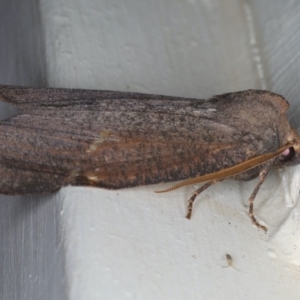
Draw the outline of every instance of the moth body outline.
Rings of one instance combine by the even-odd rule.
[[[190,184],[192,177],[196,180],[212,174],[206,186],[224,179],[249,180],[259,176],[258,185],[249,199],[249,214],[254,224],[263,229],[267,229],[256,221],[253,212],[253,201],[271,166],[278,166],[296,164],[300,163],[300,139],[298,133],[291,127],[286,115],[289,104],[282,96],[267,91],[251,90],[220,95],[207,100],[124,92],[69,89],[42,89],[1,85],[0,90],[0,100],[13,104],[19,108],[19,112],[14,116],[0,122],[0,170],[1,174],[0,193],[14,195],[53,192],[66,185],[92,186],[113,189],[184,180],[179,186]],[[199,188],[189,201],[189,216],[193,201],[199,193]]]

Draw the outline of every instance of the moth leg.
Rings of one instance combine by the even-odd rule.
[[[255,217],[253,212],[253,208],[254,200],[257,194],[259,189],[265,180],[268,173],[272,165],[274,160],[273,160],[269,162],[268,162],[264,168],[260,171],[259,176],[259,181],[257,185],[251,195],[248,201],[249,201],[249,216],[251,219],[253,224],[267,232],[267,227],[260,224],[258,222]]]
[[[214,180],[212,181],[210,181],[205,184],[194,192],[191,198],[189,199],[188,204],[188,212],[186,216],[187,219],[190,219],[192,214],[192,212],[193,204],[197,196],[206,189],[217,182],[219,181]]]

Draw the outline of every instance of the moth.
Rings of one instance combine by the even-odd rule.
[[[299,164],[300,160],[300,136],[291,126],[285,114],[290,104],[281,96],[267,91],[251,90],[224,94],[205,100],[125,92],[67,89],[46,89],[10,86],[0,86],[0,100],[13,104],[19,108],[18,114],[0,122],[0,193],[10,195],[54,192],[66,185],[81,186],[91,186],[110,189],[119,189],[165,182],[182,181],[173,187],[159,192],[166,192],[185,186],[204,182],[204,185],[194,192],[188,203],[188,213],[186,217],[191,218],[193,202],[199,194],[213,184],[228,178],[247,181],[259,177],[258,182],[249,200],[249,215],[255,225],[264,230],[268,228],[258,223],[253,213],[253,202],[272,165],[278,166]]]

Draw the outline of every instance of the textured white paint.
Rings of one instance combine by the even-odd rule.
[[[281,177],[278,172],[272,174],[263,186],[255,203],[255,212],[258,218],[270,227],[267,235],[252,225],[247,215],[247,200],[256,182],[244,183],[224,182],[206,191],[195,205],[195,211],[191,221],[184,218],[186,211],[186,201],[193,191],[193,187],[166,194],[154,194],[155,190],[163,189],[166,185],[135,188],[119,191],[110,191],[88,188],[65,188],[60,192],[63,202],[67,271],[69,275],[70,299],[267,299],[283,299],[300,297],[299,289],[300,275],[297,268],[299,239],[297,227],[299,215],[293,206],[298,205],[298,197]],[[207,97],[213,94],[264,86],[266,81],[258,69],[259,52],[253,53],[257,46],[253,41],[253,24],[247,24],[251,7],[247,8],[247,19],[244,6],[238,1],[169,1],[71,1],[44,1],[42,7],[47,45],[48,78],[51,86],[77,87],[133,91],[188,96]],[[234,268],[226,268],[226,254],[232,255]],[[288,181],[295,188],[294,174]]]
[[[252,225],[247,215],[247,200],[255,185],[255,180],[249,183],[223,182],[205,191],[196,203],[192,221],[185,219],[186,201],[193,191],[193,187],[158,195],[153,191],[165,188],[168,184],[115,191],[87,188],[64,188],[52,200],[60,214],[60,225],[64,238],[55,251],[65,247],[65,269],[68,282],[65,287],[69,299],[293,299],[300,299],[299,248],[299,166],[288,170],[287,176],[277,171],[272,173],[262,187],[255,203],[255,215],[270,228],[266,235]],[[300,40],[295,33],[295,39],[286,40],[284,33],[294,29],[298,17],[299,3],[286,0],[284,6],[281,1],[248,1],[246,11],[242,1],[234,0],[171,1],[167,0],[143,1],[138,0],[118,1],[41,0],[41,10],[45,39],[48,82],[50,86],[73,87],[136,91],[205,98],[218,93],[266,86],[283,94],[292,90],[292,95],[298,95],[299,85],[288,78],[297,76],[297,70],[288,70],[280,63],[281,59],[293,67]],[[233,267],[228,267],[225,254],[231,254]],[[278,27],[273,25],[280,24],[286,31],[277,37]],[[44,225],[46,217],[42,215],[36,219]],[[52,241],[53,236],[46,235],[38,238]],[[39,255],[44,264],[47,257]],[[255,24],[246,24],[252,20]],[[40,266],[38,259],[35,265]]]
[[[224,5],[222,1],[176,1],[164,0],[146,1],[128,0],[100,1],[94,0],[84,1],[48,1],[44,0],[41,7],[45,24],[47,63],[49,72],[48,77],[51,86],[61,86],[125,90],[187,96],[208,97],[213,94],[259,86],[255,73],[253,62],[249,60],[250,51],[246,31],[246,22],[241,1],[231,0]]]

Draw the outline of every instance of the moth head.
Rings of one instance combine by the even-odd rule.
[[[287,142],[292,144],[292,147],[288,148],[282,152],[275,164],[279,166],[284,166],[282,165],[288,166],[292,166],[298,164],[300,164],[300,139],[299,135],[296,130],[291,130],[291,131],[288,137]]]

